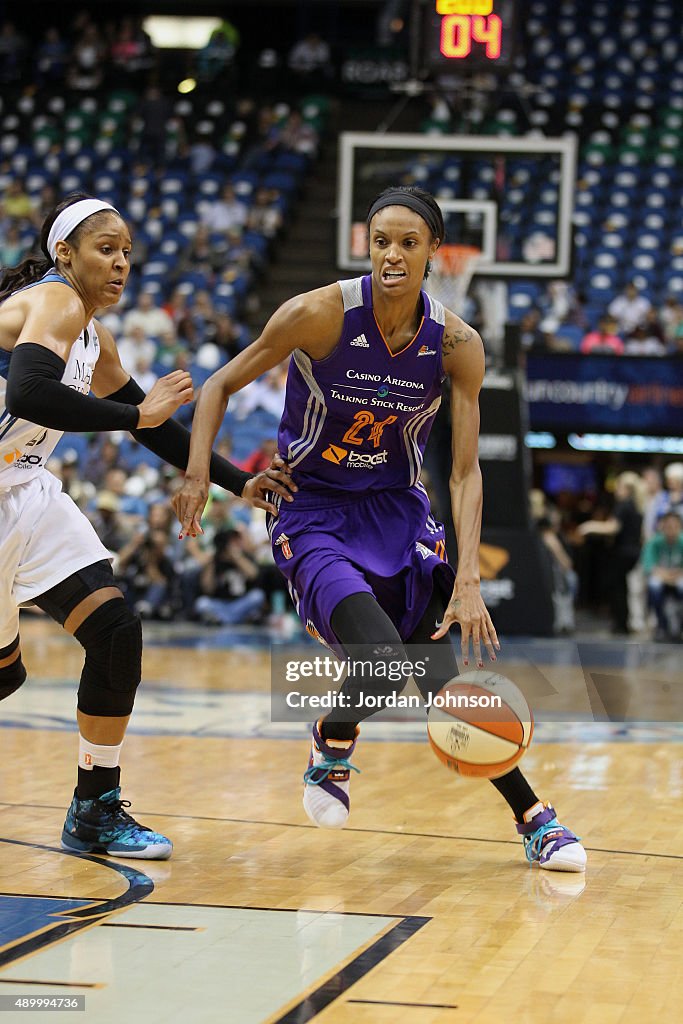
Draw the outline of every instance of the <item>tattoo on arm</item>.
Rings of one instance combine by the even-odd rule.
[[[442,350],[444,355],[451,353],[457,344],[471,341],[475,336],[475,331],[465,323],[461,322],[459,326],[444,331],[442,342]]]

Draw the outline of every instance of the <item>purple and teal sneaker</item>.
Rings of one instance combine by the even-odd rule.
[[[351,771],[360,772],[349,760],[355,749],[359,731],[357,726],[355,738],[351,741],[329,739],[323,741],[319,729],[321,721],[313,725],[312,734],[312,744],[308,767],[304,775],[304,786],[303,805],[308,818],[319,827],[328,828],[343,828],[348,818],[350,809],[349,791]]]
[[[583,872],[586,866],[586,853],[577,836],[557,821],[556,813],[552,806],[539,802],[525,812],[523,823],[516,823],[516,829],[523,837],[526,856],[530,865],[536,863],[543,869],[560,871]]]
[[[67,813],[60,843],[64,849],[76,853],[102,853],[125,858],[152,859],[166,860],[171,856],[173,845],[169,839],[140,824],[125,811],[131,802],[120,800],[120,788],[116,787],[97,798],[81,799],[75,793]]]

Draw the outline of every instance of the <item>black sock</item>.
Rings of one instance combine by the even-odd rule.
[[[524,813],[540,800],[529,785],[519,768],[514,768],[507,774],[499,778],[490,781],[509,804],[518,823],[522,823]]]
[[[344,741],[351,741],[355,738],[356,723],[350,722],[350,723],[334,721],[330,722],[328,727],[327,719],[324,719],[321,724],[320,731],[321,738],[326,741],[330,739]]]
[[[118,787],[120,779],[120,767],[110,768],[95,766],[91,769],[84,769],[79,766],[78,773],[77,796],[81,799],[93,799]]]

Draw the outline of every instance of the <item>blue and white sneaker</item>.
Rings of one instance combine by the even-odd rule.
[[[130,806],[130,802],[120,799],[120,788],[116,787],[97,798],[81,799],[75,793],[67,813],[60,843],[64,849],[77,853],[104,853],[114,856],[129,858],[165,860],[171,856],[173,845],[169,839],[138,823],[123,809]]]
[[[541,869],[560,871],[581,872],[585,871],[587,857],[578,837],[557,821],[556,813],[552,806],[537,802],[524,815],[524,821],[516,824],[517,831],[522,835],[527,859],[530,865],[537,863]]]
[[[311,751],[308,768],[304,774],[304,788],[303,803],[305,812],[313,824],[325,828],[343,828],[348,818],[350,809],[349,787],[351,771],[360,772],[349,761],[355,749],[359,731],[358,726],[353,741],[331,740],[323,740],[320,733],[321,721],[313,725]]]

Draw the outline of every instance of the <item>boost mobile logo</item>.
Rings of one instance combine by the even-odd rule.
[[[340,465],[344,457],[348,454],[347,450],[335,445],[330,444],[326,450],[322,454],[322,458],[336,465]]]
[[[364,454],[354,451],[349,452],[348,450],[336,445],[330,444],[326,450],[322,453],[322,458],[336,465],[342,465],[344,459],[348,456],[346,463],[347,468],[359,468],[370,469],[387,462],[388,452],[387,450],[371,454]]]
[[[378,465],[386,464],[388,453],[386,449],[382,451],[374,454],[364,454],[357,452],[350,452],[347,466],[357,468],[373,468]]]

